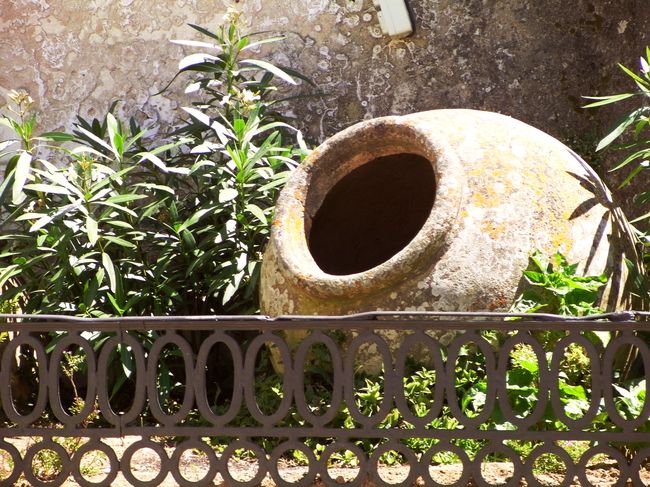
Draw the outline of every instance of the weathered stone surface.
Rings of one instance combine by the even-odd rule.
[[[261,308],[266,315],[299,314],[339,315],[374,310],[441,311],[506,311],[523,288],[522,272],[535,249],[549,256],[559,250],[585,274],[607,273],[611,280],[601,306],[612,311],[630,305],[623,290],[627,272],[623,258],[633,258],[632,238],[628,226],[599,177],[579,156],[552,137],[515,119],[494,113],[469,110],[437,110],[400,117],[386,117],[358,124],[325,141],[294,173],[279,198],[270,241],[262,267]],[[417,175],[429,183],[433,205],[425,198],[411,198],[411,206],[399,202],[398,191],[406,194],[408,200],[417,190],[415,180],[400,188],[396,180],[408,159],[428,159],[433,170],[431,176]],[[374,187],[357,195],[341,189],[351,177],[389,157],[393,176],[378,166],[366,172],[364,178],[377,180]],[[416,223],[415,232],[395,249],[392,240],[399,229]],[[377,194],[381,196],[368,207],[357,211],[367,197]],[[365,260],[367,252],[378,253],[379,259]],[[354,225],[365,227],[363,232],[355,233]],[[419,220],[422,208],[426,212],[425,221]],[[393,212],[396,200],[400,211]]]
[[[414,17],[415,35],[400,41],[382,37],[371,0],[113,0],[3,0],[0,11],[0,96],[11,88],[25,88],[33,94],[40,109],[43,131],[72,125],[77,114],[100,115],[114,99],[124,100],[124,110],[141,118],[171,122],[186,101],[179,81],[166,96],[152,96],[172,78],[183,51],[168,39],[199,36],[185,24],[216,26],[230,3],[243,11],[252,31],[270,30],[288,33],[286,44],[269,55],[276,63],[290,65],[312,78],[327,96],[296,101],[291,108],[299,124],[317,142],[362,119],[441,108],[473,108],[506,113],[539,128],[581,151],[591,149],[609,124],[625,109],[583,110],[580,95],[613,93],[629,86],[624,76],[617,75],[617,61],[634,67],[646,44],[650,44],[650,11],[645,0],[408,0]]]
[[[615,62],[634,63],[649,40],[650,12],[644,0],[497,0],[410,0],[416,32],[411,38],[392,41],[381,34],[371,0],[242,0],[236,3],[219,0],[179,0],[162,2],[155,0],[5,0],[0,14],[1,89],[27,87],[38,99],[46,129],[70,124],[76,112],[98,113],[117,97],[149,118],[170,120],[179,98],[180,83],[169,96],[151,96],[173,76],[181,50],[167,41],[171,38],[186,38],[196,35],[186,23],[213,26],[219,22],[228,3],[242,9],[253,30],[275,30],[288,33],[288,42],[272,56],[276,62],[292,65],[311,77],[328,96],[321,100],[306,100],[295,109],[302,123],[320,140],[361,119],[438,108],[477,108],[507,113],[563,139],[595,130],[591,123],[594,113],[581,110],[579,96],[616,90]]]

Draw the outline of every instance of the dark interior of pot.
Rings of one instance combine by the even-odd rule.
[[[433,208],[436,186],[432,162],[417,154],[401,153],[373,159],[344,176],[328,193],[313,219],[308,239],[310,251],[315,261],[322,271],[334,275],[347,275],[366,271],[388,260],[409,244],[423,226]]]

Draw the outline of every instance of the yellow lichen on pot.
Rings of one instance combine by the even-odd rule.
[[[385,117],[356,124],[326,141],[294,172],[279,198],[270,239],[262,266],[261,308],[264,315],[339,315],[376,310],[459,311],[504,311],[515,301],[530,254],[536,249],[547,255],[560,251],[570,262],[580,262],[580,271],[590,275],[604,272],[611,278],[600,305],[609,311],[627,307],[624,289],[627,272],[624,259],[633,255],[633,239],[628,227],[601,180],[579,156],[551,136],[512,118],[493,113],[468,110],[438,110],[397,117]]]

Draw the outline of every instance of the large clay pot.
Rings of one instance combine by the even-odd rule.
[[[522,273],[535,249],[549,256],[560,250],[570,262],[580,262],[580,272],[591,274],[607,272],[611,279],[601,304],[610,311],[624,307],[625,255],[630,259],[634,249],[628,226],[599,177],[578,155],[550,136],[513,118],[493,113],[468,110],[439,110],[365,121],[342,131],[317,148],[293,174],[279,197],[270,240],[262,266],[261,309],[265,315],[337,315],[376,310],[460,311],[506,311],[521,290]]]

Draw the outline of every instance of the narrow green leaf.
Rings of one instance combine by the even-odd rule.
[[[286,123],[282,122],[274,122],[260,126],[249,132],[248,131],[244,139],[244,143],[248,143],[252,138],[260,134],[278,127],[282,127],[297,131],[298,130]]]
[[[213,210],[212,206],[211,208],[205,208],[197,211],[180,226],[176,231],[179,234],[185,230],[197,223],[203,216]]]
[[[220,40],[218,36],[214,33],[200,26],[193,24],[189,23],[188,25],[195,30],[201,33],[202,34],[214,39],[218,41]]]
[[[55,219],[69,212],[71,212],[77,209],[82,211],[86,209],[83,207],[81,202],[76,202],[64,206],[58,209],[54,214],[50,215],[44,215],[30,227],[30,232],[36,231],[48,224]]]
[[[228,303],[234,295],[237,290],[237,288],[233,282],[229,282],[226,288],[222,297],[222,304],[224,305]]]
[[[111,293],[107,293],[107,296],[111,304],[119,316],[123,316],[125,310],[119,306],[119,305],[115,297]]]
[[[185,244],[188,249],[194,249],[196,246],[196,241],[194,237],[191,232],[190,232],[186,230],[185,231],[179,232],[182,240]]]
[[[263,39],[262,40],[253,42],[249,44],[240,49],[242,51],[249,50],[253,49],[258,46],[270,43],[273,43],[285,40],[287,36],[274,36],[276,37],[271,37]]]
[[[118,220],[106,220],[105,223],[107,224],[115,227],[129,229],[133,229],[132,225],[126,222]]]
[[[130,215],[136,218],[139,216],[132,210],[126,207],[107,201],[97,201],[96,204],[110,207],[129,214]]]
[[[112,153],[114,153],[114,148],[105,141],[98,137],[94,134],[81,126],[77,125],[76,128],[81,132],[92,140],[106,149]],[[99,153],[93,149],[86,146],[81,146],[72,150],[75,151],[90,152],[96,155],[104,156],[103,154]]]
[[[627,176],[624,180],[618,187],[618,188],[622,188],[630,184],[631,180],[637,175],[644,169],[648,167],[647,161],[643,161],[647,164],[643,164],[643,162],[635,167],[633,169]]]
[[[148,160],[153,163],[156,167],[160,168],[163,172],[168,173],[173,173],[180,174],[184,175],[189,173],[189,169],[182,167],[170,167],[165,164],[160,158],[153,154],[148,152],[144,152],[138,154],[141,158],[140,163],[144,160]]]
[[[71,155],[79,157],[79,154],[83,154],[87,153],[99,157],[106,159],[110,159],[106,155],[90,147],[82,145],[80,145],[73,148],[69,152]],[[107,150],[111,150],[109,146],[107,146]],[[102,139],[97,139],[100,140]]]
[[[619,67],[629,76],[640,85],[640,87],[649,85],[648,84],[648,82],[642,78],[625,66],[619,63]]]
[[[1,151],[12,145],[16,144],[19,141],[15,139],[11,139],[13,140],[8,140],[1,142],[0,143],[0,151]]]
[[[59,132],[53,131],[55,132],[47,132],[39,135],[36,139],[38,140],[42,140],[60,142],[65,142],[74,140],[76,138],[71,134],[63,132]]]
[[[33,220],[40,218],[44,216],[45,215],[41,213],[27,212],[14,218],[14,221],[18,221]]]
[[[0,269],[0,288],[4,288],[7,281],[13,277],[20,274],[22,272],[19,266],[13,264],[6,267]]]
[[[629,156],[622,162],[615,167],[609,170],[609,172],[613,172],[620,169],[636,159],[646,156],[650,157],[650,150],[644,149],[634,153]]]
[[[86,218],[86,231],[90,245],[93,246],[95,245],[98,239],[98,224],[96,220],[89,215]]]
[[[122,345],[120,348],[120,361],[121,361],[124,373],[127,379],[130,378],[134,371],[136,371],[135,366],[133,359],[133,355],[130,351],[128,346]]]
[[[235,139],[235,134],[230,129],[221,123],[215,120],[211,123],[210,127],[214,130],[222,145],[227,145],[230,139]]]
[[[246,210],[253,214],[262,224],[266,225],[268,222],[266,216],[261,208],[258,206],[254,204],[249,204],[247,205],[246,206]]]
[[[630,221],[630,223],[636,223],[643,220],[650,218],[650,212],[647,213],[642,215]]]
[[[56,194],[69,195],[71,194],[69,190],[63,187],[54,185],[37,183],[27,184],[23,188],[39,192],[51,194]]]
[[[106,253],[102,251],[102,264],[109,278],[110,290],[115,294],[116,286],[116,278],[115,269],[111,257]]]
[[[12,123],[13,121],[9,119],[4,116],[3,116],[1,117],[0,118],[0,125],[4,126],[13,131],[15,131],[14,124]]]
[[[0,186],[0,206],[3,205],[9,193],[9,188],[12,188],[14,179],[15,169],[11,169],[5,173],[5,177]]]
[[[305,75],[294,69],[288,66],[280,65],[278,67],[293,77],[301,80],[307,83],[314,88],[318,88],[318,86],[315,82]],[[297,95],[296,98],[322,97],[326,95],[321,92],[317,92],[311,95]]]
[[[286,183],[288,176],[289,175],[283,175],[283,177],[279,178],[274,177],[272,181],[271,182],[259,187],[259,192],[264,192],[282,185]]]
[[[22,151],[16,163],[14,175],[14,182],[12,188],[12,202],[15,204],[19,204],[25,200],[26,196],[23,191],[23,188],[28,178],[30,172],[32,157],[30,153],[26,151]]]
[[[134,244],[122,238],[113,236],[106,235],[102,237],[105,240],[116,244],[123,247],[133,249],[138,247]]]
[[[218,199],[219,203],[224,203],[232,200],[238,197],[238,193],[237,189],[233,188],[225,188],[219,192]]]
[[[623,93],[621,94],[605,96],[585,96],[582,98],[593,100],[599,100],[589,104],[582,107],[583,108],[592,108],[618,102],[636,95],[636,93]]]
[[[642,109],[637,109],[629,114],[623,121],[604,138],[600,141],[595,151],[600,151],[606,147],[610,144],[617,138],[631,125],[637,121],[638,116],[642,113]]]
[[[112,113],[108,113],[106,117],[107,125],[108,136],[111,144],[111,150],[118,160],[122,159],[124,151],[124,138],[120,130],[120,127],[116,119]]]
[[[245,59],[240,61],[240,63],[245,64],[254,65],[267,71],[272,73],[287,82],[291,84],[296,85],[297,83],[290,75],[281,69],[267,62],[255,59]]]
[[[204,113],[197,109],[190,107],[182,107],[182,109],[192,116],[194,118],[205,125],[209,127],[210,125],[210,117]]]
[[[45,226],[51,222],[54,218],[54,216],[46,215],[44,215],[31,226],[29,230],[30,232],[34,232]]]
[[[180,137],[176,142],[166,144],[156,147],[148,152],[148,153],[156,155],[162,152],[168,151],[177,147],[181,145],[186,144],[193,141],[194,139],[190,137]]]
[[[169,186],[151,183],[138,183],[133,185],[135,187],[140,187],[148,189],[154,189],[166,192],[172,195],[176,192]]]
[[[120,195],[112,196],[105,201],[113,203],[122,203],[147,198],[147,195],[135,194],[122,194]]]
[[[216,61],[220,59],[220,57],[205,53],[195,53],[185,57],[179,62],[178,66],[178,70],[183,70],[191,66],[201,64],[210,61]]]

